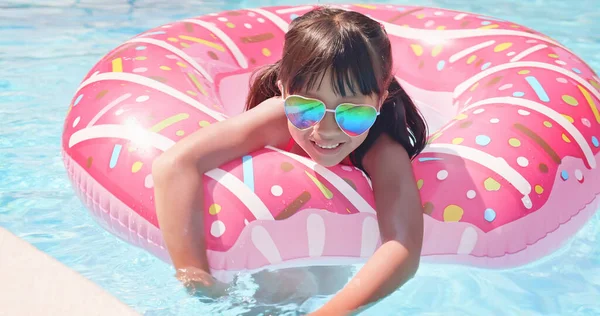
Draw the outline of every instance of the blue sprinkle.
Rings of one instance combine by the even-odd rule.
[[[445,65],[445,61],[444,60],[440,60],[437,64],[437,70],[440,71],[444,68]]]
[[[146,48],[146,46],[137,46],[135,49],[139,51],[141,50],[145,50]]]
[[[417,159],[421,162],[432,161],[437,161],[442,160],[442,158],[428,157],[424,157],[423,158],[419,158]]]
[[[592,139],[592,143],[596,148],[600,146],[600,143],[597,137],[596,136],[592,136],[591,141]]]
[[[109,166],[111,169],[115,167],[118,161],[119,157],[122,147],[122,145],[118,144],[116,144],[113,149],[113,150],[109,164]]]
[[[297,14],[291,14],[290,17],[290,19],[294,20],[295,19],[300,15]]]
[[[253,167],[252,156],[248,155],[246,155],[242,157],[243,180],[245,184],[249,187],[251,191],[254,191],[254,180]]]
[[[398,7],[397,10],[400,11],[405,11],[405,8],[403,7]]]
[[[489,144],[491,142],[491,138],[489,136],[485,135],[478,135],[475,140],[477,144],[481,146],[485,146]]]
[[[483,21],[482,20],[481,25],[488,25],[492,23],[489,21]]]
[[[529,76],[525,78],[526,80],[536,93],[538,97],[541,101],[548,102],[550,100],[547,94],[539,82],[536,78],[532,76]]]
[[[572,68],[573,71],[578,74],[581,74],[581,70],[580,70],[577,68]]]
[[[483,64],[481,68],[481,70],[484,70],[488,68],[491,64],[491,62],[486,62],[488,63]]]
[[[496,213],[493,209],[489,208],[487,208],[484,212],[484,217],[486,221],[490,222],[494,221],[496,217]]]
[[[567,172],[568,171],[563,170],[562,172],[561,170],[561,178],[566,181],[569,177],[569,176]]]
[[[522,97],[526,94],[524,92],[516,91],[518,92],[514,92],[513,95],[515,97]]]
[[[76,99],[74,102],[73,106],[75,106],[80,102],[84,95],[82,94],[80,94]]]

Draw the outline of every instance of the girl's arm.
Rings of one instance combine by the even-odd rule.
[[[419,193],[414,178],[411,161],[405,149],[385,134],[380,137],[365,156],[363,163],[365,170],[371,175],[380,231],[382,240],[382,244],[352,280],[315,314],[332,315],[349,314],[365,308],[390,294],[414,276],[419,265],[423,236],[423,211]]]
[[[267,145],[278,145],[288,140],[289,134],[281,100],[274,98],[265,101],[251,110],[201,129],[181,140],[155,160],[152,167],[152,172],[154,183],[155,202],[157,217],[163,237],[171,259],[176,270],[187,269],[192,271],[192,278],[209,271],[206,253],[205,237],[203,218],[203,193],[202,174],[245,154],[259,149]],[[204,284],[211,285],[212,281]]]

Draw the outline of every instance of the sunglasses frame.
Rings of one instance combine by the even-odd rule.
[[[286,109],[288,99],[293,97],[297,97],[305,100],[312,101],[317,101],[321,103],[325,107],[325,111],[323,115],[320,119],[316,121],[314,125],[308,127],[303,129],[299,128],[294,124],[292,124],[295,128],[301,131],[304,131],[314,127],[317,124],[322,121],[325,116],[328,112],[333,113],[335,117],[335,121],[337,125],[340,129],[345,134],[350,137],[358,137],[369,131],[370,128],[374,125],[375,121],[373,123],[369,128],[362,133],[353,136],[349,135],[346,131],[340,124],[337,119],[337,110],[340,106],[345,105],[351,105],[354,107],[368,107],[373,108],[376,112],[376,119],[380,114],[380,112],[375,106],[367,104],[358,104],[347,102],[341,103],[337,105],[334,109],[328,109],[325,103],[321,100],[314,98],[307,97],[300,95],[296,95],[292,94],[284,98],[284,109],[287,119],[291,121],[289,118],[288,113]]]

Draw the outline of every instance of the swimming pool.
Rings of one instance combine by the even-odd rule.
[[[208,305],[189,297],[172,277],[171,268],[143,251],[128,245],[103,230],[94,222],[75,195],[66,176],[59,152],[62,124],[69,102],[82,77],[100,57],[126,39],[151,27],[181,18],[230,9],[280,4],[300,4],[304,1],[182,1],[178,4],[159,4],[152,1],[117,1],[54,1],[36,1],[35,5],[14,1],[0,5],[0,145],[0,225],[6,228],[100,285],[125,303],[148,315],[239,314],[253,303],[247,299],[252,291],[251,284],[243,283],[232,298]],[[548,258],[523,268],[506,271],[492,271],[442,265],[422,265],[417,277],[401,290],[365,314],[374,315],[455,314],[459,315],[522,314],[531,315],[600,314],[600,309],[595,302],[600,298],[600,250],[595,241],[600,237],[600,215],[597,214],[563,249]],[[592,0],[577,2],[578,7],[561,1],[493,1],[472,4],[467,1],[406,1],[402,3],[435,6],[496,16],[529,26],[547,34],[566,45],[588,62],[596,71],[600,71],[600,56],[594,54],[600,45],[600,26],[592,23],[600,19],[600,10],[596,9]]]

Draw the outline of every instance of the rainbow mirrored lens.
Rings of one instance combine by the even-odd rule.
[[[293,96],[287,98],[285,102],[285,112],[290,122],[298,129],[305,129],[313,126],[323,118],[326,112],[326,108],[324,104],[318,100],[308,99]]]
[[[336,121],[342,130],[351,137],[360,135],[366,132],[374,123],[377,117],[377,111],[374,107],[349,104],[340,104],[336,109]]]
[[[374,123],[378,115],[377,111],[374,107],[363,105],[357,105],[349,103],[344,103],[335,108],[335,118],[338,125],[346,134],[352,137],[360,135],[366,132]],[[322,120],[328,110],[323,102],[313,99],[305,98],[298,96],[289,96],[285,101],[285,113],[290,122],[298,129],[306,129],[312,127]]]

